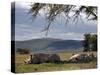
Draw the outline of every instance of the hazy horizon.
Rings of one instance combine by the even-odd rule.
[[[61,40],[72,40],[83,41],[83,39],[65,39],[53,38],[46,37],[42,38],[37,38],[24,40],[14,40],[17,41],[27,41],[39,39],[53,39],[58,40],[56,39]],[[14,41],[13,39],[12,41]]]

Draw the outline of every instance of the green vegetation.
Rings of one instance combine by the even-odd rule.
[[[23,48],[18,48],[17,51],[19,54],[29,54],[30,53],[30,49],[25,49],[27,48],[23,49],[25,48],[21,49]]]
[[[29,55],[27,54],[16,54],[16,59],[15,64],[16,62],[15,66],[16,64],[16,72],[19,73],[35,72],[40,72],[55,71],[62,71],[73,70],[88,69],[92,69],[97,67],[96,63],[97,65],[97,61],[95,61],[87,63],[66,63],[68,62],[62,63],[57,63],[59,64],[53,63],[49,63],[35,64],[24,64],[23,60],[27,58]],[[68,60],[69,58],[70,57],[71,57],[73,53],[71,52],[61,52],[63,53],[58,53],[58,54],[60,57],[62,61]],[[98,54],[96,52],[92,52],[96,55]]]
[[[83,47],[84,45],[84,51],[97,51],[97,35],[95,34],[84,34],[84,42]]]

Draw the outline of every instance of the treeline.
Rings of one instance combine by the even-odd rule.
[[[84,34],[84,42],[83,43],[85,53],[87,51],[97,51],[97,34]]]

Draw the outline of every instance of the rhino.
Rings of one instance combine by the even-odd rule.
[[[60,62],[60,57],[56,54],[51,54],[49,57],[49,62],[56,63],[56,62]]]
[[[93,53],[88,54],[86,53],[81,53],[79,54],[75,54],[70,57],[68,61],[71,62],[87,62],[92,61],[95,57]]]
[[[55,63],[60,61],[60,56],[56,54],[50,54],[38,53],[39,54],[30,55],[30,58],[26,60],[23,61],[27,64],[35,64],[46,63],[50,62],[51,63]]]

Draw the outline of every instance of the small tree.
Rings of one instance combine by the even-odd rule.
[[[83,45],[84,47],[84,51],[97,51],[97,35],[95,34],[86,34],[85,33],[84,38],[85,36]]]
[[[84,34],[84,38],[85,36],[83,45],[84,47],[84,51],[89,51],[90,49],[90,36],[92,35],[88,34]]]
[[[97,51],[97,34],[96,36],[95,34],[91,36],[91,46],[92,44],[91,49],[93,51]]]

